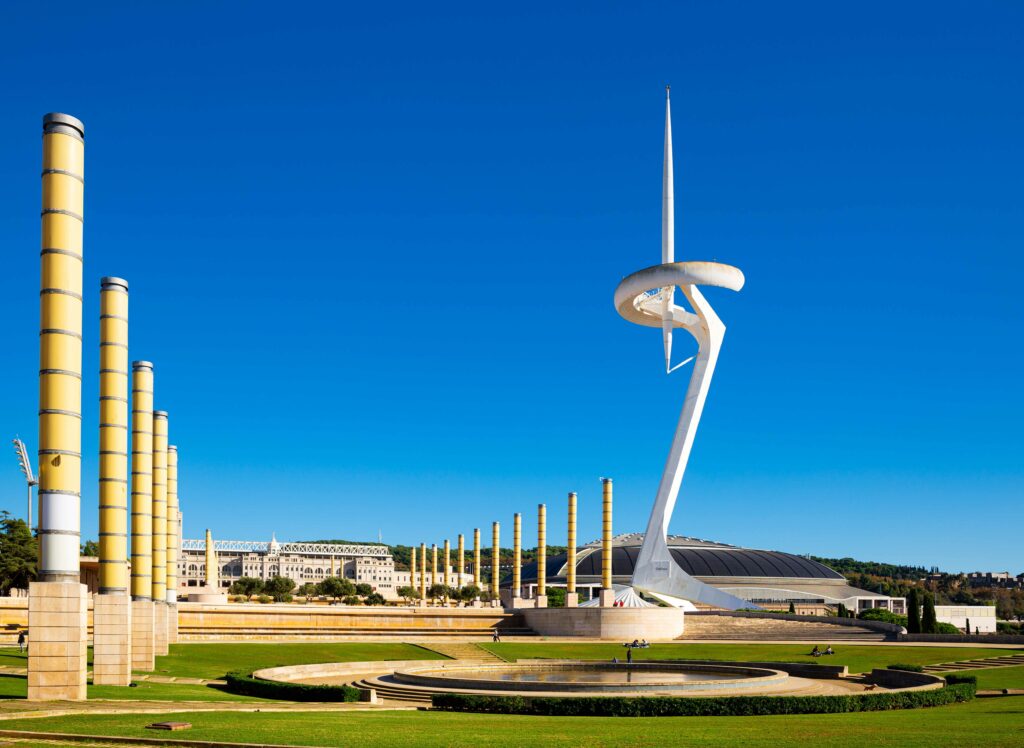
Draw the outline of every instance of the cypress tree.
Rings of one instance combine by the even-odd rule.
[[[924,599],[924,604],[921,625],[922,633],[931,634],[937,633],[937,622],[933,595],[926,593]]]
[[[914,634],[921,633],[920,604],[920,600],[917,588],[912,588],[909,593],[907,600],[907,607],[908,618],[907,629],[908,633]]]
[[[795,614],[795,607],[793,602],[792,601],[789,603],[789,607],[788,612],[791,614]]]

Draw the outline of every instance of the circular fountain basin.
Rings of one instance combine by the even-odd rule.
[[[392,677],[396,682],[433,689],[487,691],[602,692],[736,690],[780,685],[790,677],[785,672],[763,668],[732,666],[678,664],[649,662],[628,664],[624,663],[561,662],[540,664],[450,665],[399,670]]]

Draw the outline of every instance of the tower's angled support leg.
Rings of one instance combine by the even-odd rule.
[[[696,314],[696,323],[685,327],[698,342],[698,350],[682,410],[632,580],[632,585],[639,590],[654,592],[729,609],[751,607],[748,602],[693,578],[676,564],[667,546],[667,532],[724,336],[725,326],[695,285],[680,287]]]

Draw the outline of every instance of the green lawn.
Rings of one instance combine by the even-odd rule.
[[[851,673],[859,673],[897,663],[925,665],[976,658],[1003,656],[1014,650],[979,648],[927,647],[867,645],[843,646],[842,641],[833,644],[836,654],[832,656],[816,658],[809,657],[810,645],[762,644],[717,644],[685,643],[657,644],[648,649],[634,651],[634,660],[657,659],[700,659],[746,661],[776,661],[805,662],[829,665],[847,665]],[[526,658],[610,659],[614,657],[625,658],[625,650],[619,643],[516,643],[487,643],[482,646],[499,656],[511,660]],[[822,642],[820,646],[824,648],[829,642]]]
[[[222,678],[228,672],[242,668],[253,670],[270,667],[310,663],[430,659],[446,659],[441,655],[414,645],[401,643],[187,643],[170,645],[169,655],[157,657],[154,674],[181,677],[206,678]]]
[[[978,679],[978,688],[990,690],[1009,689],[1024,689],[1024,666],[996,668],[969,671],[967,674],[976,675]]]
[[[17,667],[27,667],[27,662],[26,655],[20,652],[17,647],[2,647],[0,650],[0,666]]]
[[[1024,698],[1008,696],[931,709],[855,714],[744,717],[620,718],[538,717],[413,712],[255,713],[199,712],[155,715],[90,715],[40,719],[4,720],[3,729],[143,737],[155,737],[144,726],[156,720],[181,720],[193,723],[193,729],[170,736],[181,739],[374,748],[381,746],[454,746],[495,747],[537,745],[553,748],[573,746],[601,747],[644,746],[897,746],[929,748],[979,746],[998,748],[1024,745]]]
[[[88,699],[173,701],[265,701],[261,699],[231,694],[212,686],[166,683],[153,683],[138,681],[136,687],[131,688],[110,686],[88,686]],[[27,679],[23,676],[0,675],[0,699],[22,699],[26,697]]]

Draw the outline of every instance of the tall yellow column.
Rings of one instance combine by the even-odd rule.
[[[214,539],[213,541],[211,530],[207,528],[206,533],[205,551],[206,585],[208,592],[213,593],[220,593],[219,571]]]
[[[419,586],[417,578],[417,551],[414,545],[411,549],[410,560],[410,586],[414,589],[418,590]]]
[[[438,557],[436,544],[431,544],[431,571],[430,578],[431,588],[437,584],[437,573]]]
[[[178,593],[178,571],[181,529],[178,493],[178,454],[176,445],[168,445],[167,460],[167,554],[166,585],[168,609],[168,643],[177,643],[178,639],[177,603]]]
[[[104,277],[100,285],[99,511],[99,594],[94,597],[93,680],[95,685],[129,686],[131,679],[131,601],[129,596],[127,515],[128,511],[128,429],[129,425],[128,318],[128,282],[120,278]]]
[[[494,522],[492,526],[492,556],[491,560],[492,572],[492,594],[496,602],[500,599],[500,526],[499,522]]]
[[[152,670],[155,665],[154,639],[155,629],[152,599],[152,559],[153,539],[152,535],[153,447],[153,364],[147,361],[135,361],[132,365],[132,469],[131,504],[132,524],[131,560],[132,628],[132,666],[134,670]]]
[[[566,607],[576,607],[578,603],[578,594],[576,590],[576,550],[577,494],[569,491],[568,498],[568,522],[567,545],[566,576],[567,591],[566,598]]]
[[[603,490],[602,555],[602,589],[600,595],[600,603],[602,607],[610,606],[614,601],[612,566],[613,549],[612,544],[612,515],[613,483],[611,478],[602,478]]]
[[[463,587],[463,575],[465,570],[464,559],[464,553],[465,549],[464,544],[464,536],[460,532],[457,539],[457,551],[458,569],[456,573],[456,586],[460,588]]]
[[[333,578],[337,576],[336,559],[335,555],[331,555],[330,560],[330,576]]]
[[[446,587],[450,585],[450,543],[448,539],[444,539],[444,550],[443,583]]]
[[[425,543],[421,543],[420,549],[421,559],[420,588],[421,600],[425,603],[427,596],[427,553]]]
[[[537,607],[546,607],[547,602],[546,589],[546,504],[538,504],[538,530],[537,563]]]
[[[153,509],[152,532],[152,597],[154,605],[155,652],[157,656],[168,655],[166,596],[167,552],[167,471],[168,415],[166,411],[156,410],[153,414],[153,460],[152,505]]]
[[[473,550],[474,558],[473,585],[481,589],[482,580],[481,571],[481,536],[479,528],[474,528]]]
[[[28,696],[29,700],[78,699],[86,698],[86,634],[87,594],[79,579],[81,469],[82,259],[84,176],[84,125],[73,116],[53,113],[43,117],[43,143],[41,249],[38,492],[39,581],[30,583],[28,619],[32,640],[28,661]]]
[[[513,520],[513,565],[512,584],[510,592],[511,603],[512,607],[517,607],[517,600],[522,597],[521,570],[521,513],[515,513]]]

